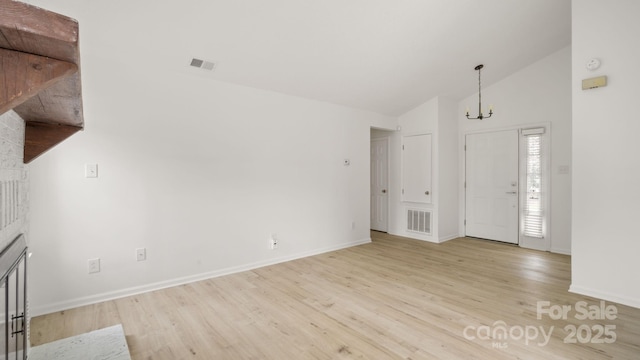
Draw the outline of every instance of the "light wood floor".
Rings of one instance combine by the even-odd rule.
[[[615,304],[619,315],[616,320],[579,321],[571,311],[567,320],[537,319],[537,301],[549,301],[551,305],[574,305],[579,301],[587,301],[589,305],[599,305],[597,300],[569,293],[571,257],[522,249],[518,247],[481,240],[461,238],[438,245],[372,232],[373,243],[223,277],[33,318],[31,326],[31,343],[35,345],[121,323],[124,328],[133,360],[220,359],[568,359],[640,359],[640,309]],[[595,328],[599,325],[615,325],[615,343],[566,344],[563,340],[568,336],[565,326]],[[553,332],[549,343],[541,347],[542,335],[527,345],[517,330],[529,326]],[[477,339],[478,328],[493,329],[501,325],[501,320],[512,334],[502,341]],[[581,339],[586,341],[587,329],[582,329]]]

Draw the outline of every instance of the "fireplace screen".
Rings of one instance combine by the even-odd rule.
[[[27,353],[26,349],[27,339],[27,335],[26,326],[27,322],[26,305],[26,272],[27,268],[26,257],[27,248],[24,236],[20,235],[8,246],[0,253],[0,308],[3,312],[0,320],[2,323],[0,327],[0,360],[10,360],[27,359]]]

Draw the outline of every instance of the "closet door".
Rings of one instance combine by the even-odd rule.
[[[404,202],[425,203],[431,203],[432,191],[432,138],[431,134],[419,134],[421,135],[403,136],[402,155],[402,199]]]

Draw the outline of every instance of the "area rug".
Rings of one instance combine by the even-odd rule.
[[[28,356],[29,360],[131,360],[123,329],[121,324],[114,326],[44,344],[31,348]]]

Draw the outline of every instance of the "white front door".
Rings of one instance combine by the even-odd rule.
[[[370,177],[371,185],[371,229],[374,230],[386,232],[388,227],[388,138],[371,139],[371,154],[370,158],[371,164],[371,173]]]
[[[518,201],[518,130],[513,130],[487,133],[472,134],[466,135],[466,223],[465,232],[467,236],[476,237],[518,244],[518,216],[519,212]]]

